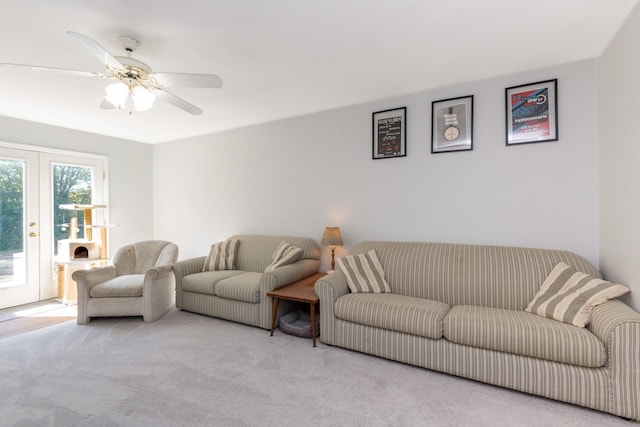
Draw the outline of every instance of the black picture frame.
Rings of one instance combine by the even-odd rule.
[[[557,79],[538,82],[509,87],[505,89],[506,127],[506,146],[543,142],[558,141],[558,100]]]
[[[474,95],[469,95],[460,97],[445,99],[432,102],[432,119],[431,154],[460,151],[469,151],[473,150],[473,105]]]
[[[406,125],[407,121],[406,114],[406,107],[391,109],[372,113],[372,158],[375,160],[380,159],[402,157],[406,156]]]

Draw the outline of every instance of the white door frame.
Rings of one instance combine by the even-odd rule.
[[[109,199],[108,186],[108,156],[55,149],[44,147],[4,142],[0,141],[0,148],[19,150],[36,154],[38,160],[35,165],[38,178],[34,188],[29,188],[38,199],[34,202],[40,206],[35,214],[36,218],[27,221],[37,223],[37,230],[28,230],[38,233],[38,238],[34,239],[38,248],[33,251],[38,254],[37,270],[31,274],[36,274],[38,285],[38,294],[35,301],[56,298],[58,294],[58,283],[53,279],[56,277],[53,260],[53,237],[51,204],[52,198],[51,164],[64,164],[93,167],[95,172],[94,177],[94,188],[92,192],[92,203],[99,204],[106,204],[107,208],[96,214],[96,222],[108,222],[108,203]]]

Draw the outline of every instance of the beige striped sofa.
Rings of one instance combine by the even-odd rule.
[[[552,269],[561,261],[596,277],[602,275],[583,257],[567,251],[493,246],[431,243],[369,241],[354,245],[351,254],[362,254],[375,249],[392,294],[350,293],[344,273],[338,270],[316,282],[315,288],[320,300],[320,339],[325,343],[439,371],[591,408],[636,420],[640,420],[640,314],[619,300],[608,301],[593,310],[590,324],[585,329],[525,312],[525,308]]]
[[[312,238],[285,236],[250,235],[236,235],[229,237],[239,241],[235,270],[203,271],[206,256],[179,261],[173,265],[176,281],[176,307],[183,310],[234,321],[267,329],[271,328],[272,314],[272,299],[266,296],[267,292],[306,277],[317,272],[320,265],[320,249]],[[271,264],[274,253],[283,240],[304,250],[300,259],[295,263],[277,268],[265,274],[265,268]],[[283,301],[279,306],[279,313],[285,313],[293,309],[288,301]]]

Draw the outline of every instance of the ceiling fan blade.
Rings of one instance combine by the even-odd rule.
[[[61,74],[77,76],[86,77],[91,77],[106,78],[110,79],[113,78],[102,74],[89,71],[66,69],[28,65],[21,64],[5,63],[0,63],[0,67],[27,69],[33,71],[38,71],[53,72]]]
[[[109,67],[119,69],[126,68],[107,51],[93,39],[83,34],[71,31],[67,31],[67,35],[80,43],[84,47],[88,50],[103,63]]]
[[[222,80],[219,76],[212,74],[200,74],[178,73],[169,73],[161,72],[159,73],[154,73],[153,76],[160,85],[164,87],[182,87],[205,88],[220,88],[223,84]]]
[[[193,115],[201,115],[203,112],[203,110],[167,91],[163,89],[158,89],[154,91],[154,92],[158,98],[163,100]]]

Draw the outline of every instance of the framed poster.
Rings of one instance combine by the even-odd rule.
[[[506,145],[511,145],[540,142],[558,141],[557,92],[557,79],[544,81],[506,88]]]
[[[467,151],[473,149],[473,95],[462,97],[454,98],[432,102],[432,126],[431,153],[437,153],[457,151]]]
[[[372,119],[373,133],[373,151],[372,155],[373,159],[400,157],[406,156],[406,107],[402,107],[373,113]]]

